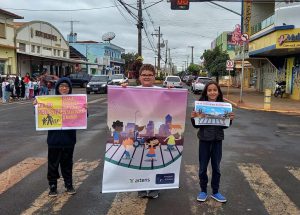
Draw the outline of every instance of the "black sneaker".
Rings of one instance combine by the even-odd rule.
[[[52,185],[51,184],[50,189],[48,196],[51,197],[56,197],[58,193],[57,192],[57,186],[56,185]]]
[[[66,191],[69,195],[73,195],[76,194],[76,191],[72,185],[65,188],[68,189]]]
[[[150,198],[155,199],[159,197],[159,190],[150,190],[148,193],[147,197]]]
[[[138,191],[138,196],[139,198],[143,198],[147,197],[147,191]]]

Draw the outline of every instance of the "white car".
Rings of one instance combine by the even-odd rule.
[[[212,81],[212,79],[207,77],[197,77],[197,79],[192,83],[192,87],[191,88],[192,92],[196,93],[200,92],[198,93],[202,92],[206,84],[210,81]]]
[[[113,85],[119,85],[125,83],[129,82],[128,81],[128,78],[125,77],[124,74],[115,74],[110,77],[111,83]]]
[[[169,87],[182,88],[183,86],[182,82],[179,76],[167,76],[164,81],[163,83],[163,87]]]

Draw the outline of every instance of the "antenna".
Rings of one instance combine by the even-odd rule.
[[[70,22],[71,26],[71,30],[70,35],[73,35],[74,31],[73,30],[74,23],[78,23],[81,21],[69,20],[71,21],[67,21],[65,22]]]

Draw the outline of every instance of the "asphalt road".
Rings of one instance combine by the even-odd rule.
[[[33,108],[30,102],[23,102],[0,105],[0,214],[6,215],[13,214],[134,214],[179,214],[228,214],[232,215],[249,214],[300,214],[300,146],[299,141],[300,131],[300,116],[235,109],[236,118],[232,126],[226,130],[221,167],[222,173],[220,191],[229,199],[226,204],[218,203],[211,199],[204,203],[196,202],[196,196],[199,191],[198,178],[198,141],[196,135],[197,130],[192,128],[189,117],[194,101],[198,96],[189,93],[183,159],[181,167],[180,184],[180,189],[166,190],[161,191],[159,199],[150,200],[138,198],[136,193],[123,193],[101,194],[101,187],[106,135],[106,125],[107,103],[106,95],[100,94],[92,94],[87,96],[90,116],[88,120],[88,129],[79,131],[74,158],[74,177],[77,194],[71,197],[63,193],[63,187],[59,188],[60,195],[54,199],[48,197],[48,185],[46,177],[47,155],[46,132],[35,131],[34,122]],[[84,92],[79,88],[75,88],[75,93]]]

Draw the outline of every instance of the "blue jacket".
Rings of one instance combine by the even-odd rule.
[[[74,146],[76,143],[76,130],[72,129],[73,130],[50,130],[48,131],[47,142],[49,148],[69,148],[74,147]],[[71,82],[69,78],[63,77],[58,80],[55,86],[55,93],[56,95],[60,95],[58,88],[61,83],[67,83],[69,86],[70,87],[69,94],[72,94],[72,86]]]

